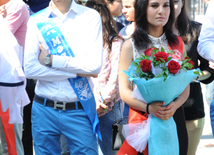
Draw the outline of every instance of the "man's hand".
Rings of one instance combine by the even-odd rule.
[[[7,10],[5,9],[5,5],[1,7],[0,8],[0,13],[3,17],[4,19],[7,15]]]
[[[49,54],[40,43],[39,46],[39,47],[41,51],[39,55],[39,58],[38,58],[41,64],[44,65],[45,65],[44,61],[45,57]],[[52,65],[52,54],[50,58],[51,60],[50,65]]]
[[[84,77],[90,77],[97,78],[98,76],[99,75],[89,74],[81,74],[77,73],[77,76]]]

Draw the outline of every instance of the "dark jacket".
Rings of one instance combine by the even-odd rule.
[[[24,2],[28,4],[31,10],[35,13],[45,8],[49,5],[50,0],[23,0]]]

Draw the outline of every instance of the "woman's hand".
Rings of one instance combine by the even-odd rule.
[[[162,106],[166,103],[162,102],[153,102],[151,103],[150,103],[148,108],[148,112],[157,117],[157,115],[159,111],[163,111],[166,110],[166,107]]]
[[[3,17],[4,19],[7,15],[7,11],[5,7],[5,5],[2,7],[0,7],[0,13]]]
[[[156,116],[161,119],[163,120],[167,120],[174,115],[174,114],[178,107],[176,105],[174,101],[173,101],[168,105],[167,105],[165,110],[161,111],[158,111],[157,115]]]
[[[107,111],[108,107],[108,105],[107,107],[104,103],[98,102],[100,103],[96,103],[96,108],[97,114],[102,113],[100,112],[104,111],[105,108]]]
[[[97,114],[101,113],[104,109],[108,109],[108,106],[104,103],[101,102],[101,99],[99,93],[98,94],[94,94],[95,99],[96,103],[96,108]]]

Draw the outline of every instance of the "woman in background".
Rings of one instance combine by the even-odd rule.
[[[99,117],[100,125],[100,129],[102,137],[102,141],[98,138],[98,142],[103,154],[106,155],[116,155],[118,151],[112,150],[112,125],[123,117],[122,110],[122,102],[120,98],[119,92],[118,79],[118,70],[120,57],[120,53],[123,42],[122,38],[118,36],[114,26],[111,25],[115,23],[112,17],[108,8],[104,0],[88,0],[85,5],[96,10],[100,13],[102,21],[103,37],[103,63],[101,71],[98,76],[98,77],[93,80],[94,84],[94,94],[97,106],[97,112]]]
[[[200,32],[201,24],[195,21],[191,21],[188,17],[186,9],[185,0],[174,0],[175,12],[175,20],[174,24],[173,29],[174,34],[181,36],[185,46],[187,54],[192,60],[194,63],[194,68],[199,68],[203,71],[204,75],[200,75],[197,80],[205,84],[211,83],[214,77],[214,71],[209,67],[209,62],[198,54],[197,49],[198,41],[198,37]],[[201,83],[193,82],[190,85],[190,92],[189,96],[187,100],[183,105],[186,122],[186,126],[188,134],[188,151],[182,150],[181,155],[185,154],[190,155],[195,155],[202,133],[204,125],[204,117],[205,115],[204,110],[204,106],[201,87],[200,84]],[[180,136],[181,138],[185,138],[185,129]],[[178,115],[174,115],[174,118],[177,117],[177,119],[182,116]],[[179,127],[178,125],[178,130],[183,130]],[[179,144],[182,145],[184,144]]]
[[[126,19],[126,20],[130,22],[131,23],[121,29],[119,33],[121,37],[122,36],[125,39],[127,39],[131,37],[131,36],[134,32],[136,26],[135,19],[134,14],[135,16],[135,10],[134,6],[135,4],[135,0],[122,0],[123,2],[123,7],[122,12]]]
[[[112,17],[117,17],[121,16],[122,12],[122,0],[105,0],[106,3]],[[116,23],[116,32],[118,32],[124,27],[121,23],[117,22]]]

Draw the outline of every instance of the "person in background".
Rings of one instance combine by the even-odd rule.
[[[7,15],[7,10],[5,9],[5,5],[4,5],[0,7],[0,14],[4,19]]]
[[[206,5],[206,7],[204,13],[205,15],[206,13],[206,11],[209,4],[210,0],[203,0]]]
[[[122,0],[105,0],[105,1],[107,4],[107,6],[109,10],[112,17],[116,17],[121,16],[122,12]],[[121,23],[116,21],[116,32],[118,32],[124,27]]]
[[[121,16],[117,17],[114,17],[115,21],[119,22],[120,23],[124,26],[128,25],[129,23],[126,19],[124,15],[122,13]]]
[[[23,0],[29,7],[30,14],[36,13],[37,12],[45,8],[49,5],[50,0]]]
[[[24,51],[25,43],[25,37],[27,29],[27,24],[29,17],[28,11],[27,8],[22,0],[1,0],[0,2],[0,6],[4,6],[7,11],[7,15],[5,18],[7,25],[17,40],[19,44],[21,47],[22,51]],[[22,136],[22,124],[12,124],[6,123],[8,124],[3,124],[3,126],[7,126],[10,130],[9,130],[2,132],[1,136],[2,139],[3,153],[9,153],[13,152],[15,154],[22,155],[24,154],[22,142],[21,140]],[[10,138],[8,139],[7,140],[7,145],[5,140],[4,139],[4,134],[8,134],[5,136]],[[22,65],[22,60],[23,58],[21,56],[20,61]],[[10,134],[9,131],[14,131]],[[1,119],[5,119],[2,117],[1,115]],[[16,146],[12,148],[10,146]],[[9,116],[9,112],[7,110],[8,114]],[[2,131],[4,129],[0,129]]]
[[[209,61],[203,58],[199,55],[197,51],[198,37],[200,32],[201,24],[195,21],[191,21],[188,17],[186,9],[186,1],[184,0],[174,0],[175,12],[175,20],[173,28],[173,32],[177,35],[181,36],[184,43],[186,49],[187,55],[194,63],[194,68],[200,68],[202,72],[203,70],[204,75],[205,76],[201,75],[196,79],[202,83],[206,84],[211,83],[214,77],[214,71],[209,66]],[[188,134],[188,148],[187,155],[195,155],[202,133],[204,125],[204,117],[205,115],[204,110],[204,106],[202,92],[200,84],[201,83],[193,82],[191,83],[190,84],[190,92],[189,96],[187,100],[183,105],[186,122],[186,126]],[[180,136],[181,137],[185,137],[185,128],[184,130]],[[181,153],[182,154],[186,154],[186,150],[185,152]],[[184,146],[184,143],[179,144]],[[177,130],[182,130],[182,128],[181,128]],[[180,117],[182,116],[178,116],[176,117]]]
[[[135,5],[135,0],[122,0],[123,4],[123,7],[122,12],[126,19],[129,23],[130,24],[128,24],[120,30],[119,35],[123,37],[122,38],[126,40],[126,39],[130,38],[133,33],[135,29],[136,24],[135,21],[134,16],[135,12],[134,3]],[[129,107],[125,102],[124,105],[124,109],[123,116],[125,117],[129,115]]]
[[[122,12],[126,19],[126,20],[130,22],[130,23],[121,29],[119,33],[121,37],[122,36],[125,40],[126,39],[130,38],[133,33],[135,30],[136,25],[135,20],[135,10],[134,6],[135,4],[135,0],[123,0],[123,7]]]
[[[214,18],[214,1],[212,0],[211,0],[209,4],[206,12],[205,17],[203,21],[201,31],[199,37],[199,42],[197,48],[199,54],[204,58],[212,62],[214,62],[214,51],[213,53],[214,45],[214,41],[213,36],[214,38],[214,22],[213,24]]]
[[[201,32],[199,36],[199,42],[197,47],[198,51],[199,54],[206,59],[210,61],[211,61],[212,64],[214,63],[214,38],[214,22],[213,24],[214,18],[214,1],[212,0],[211,0],[206,11],[205,17],[202,24]],[[211,95],[209,96],[207,96],[208,104],[210,104],[210,115],[211,123],[213,134],[214,135],[214,96],[214,82],[212,82],[206,90],[207,91],[207,95]],[[213,68],[213,64],[212,66],[211,64],[212,68]],[[212,98],[210,99],[208,98]],[[213,101],[212,99],[213,98]]]
[[[103,155],[116,155],[117,151],[112,149],[112,125],[123,117],[122,110],[123,105],[119,95],[118,76],[118,70],[120,57],[120,53],[123,42],[122,38],[117,35],[116,29],[111,24],[115,22],[112,17],[105,1],[103,0],[88,0],[85,5],[96,10],[100,13],[102,19],[103,37],[103,63],[102,68],[100,73],[99,73],[97,78],[93,79],[94,87],[94,93],[96,101],[97,108],[97,112],[99,117],[100,125],[100,129],[102,137],[102,141],[98,138],[98,142],[101,149]],[[117,3],[119,2],[114,1]],[[102,99],[104,102],[103,104]]]

